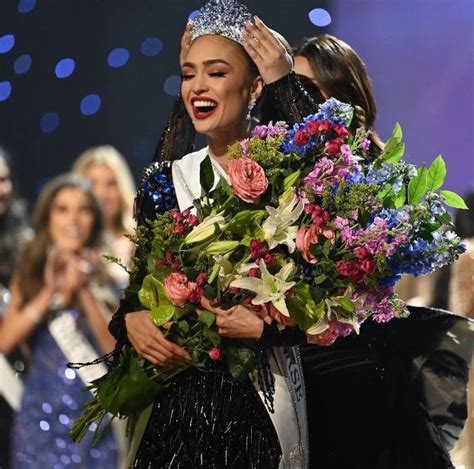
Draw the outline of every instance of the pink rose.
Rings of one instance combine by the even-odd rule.
[[[274,320],[281,325],[286,326],[293,326],[295,325],[291,318],[282,314],[272,303],[268,303],[265,305],[269,316]]]
[[[217,347],[213,347],[209,352],[209,354],[210,358],[214,361],[218,361],[222,359],[222,353],[221,349]]]
[[[309,251],[309,250],[313,244],[317,244],[320,232],[320,228],[315,225],[311,225],[311,227],[301,226],[297,233],[296,238],[296,245],[299,251],[302,253],[303,257],[308,263],[315,264],[317,260]]]
[[[243,158],[235,159],[230,161],[228,167],[228,174],[230,183],[233,188],[235,194],[244,201],[250,203],[258,203],[262,194],[267,190],[268,182],[263,169],[258,163],[248,158]]]
[[[168,276],[164,281],[164,285],[168,299],[174,305],[178,307],[183,307],[187,303],[190,296],[196,288],[197,285],[193,282],[188,281],[187,276],[181,273],[173,273]]]

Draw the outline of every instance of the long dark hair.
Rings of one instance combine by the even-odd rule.
[[[294,48],[294,55],[305,57],[309,62],[315,75],[317,84],[323,94],[328,97],[332,97],[352,105],[354,109],[354,117],[350,127],[354,133],[357,128],[362,127],[369,131],[369,138],[372,143],[368,156],[370,160],[374,158],[383,150],[383,144],[375,130],[375,125],[377,110],[371,82],[365,64],[353,48],[339,38],[329,35],[321,35],[321,36],[305,39]]]
[[[26,247],[22,255],[13,279],[17,282],[23,304],[34,298],[43,286],[43,274],[48,251],[51,241],[49,230],[49,220],[54,200],[61,190],[68,188],[78,189],[83,192],[86,196],[94,216],[94,223],[85,247],[96,248],[101,246],[104,222],[101,210],[93,194],[89,182],[78,176],[69,174],[56,177],[46,185],[39,197],[34,212],[34,223],[35,237]]]

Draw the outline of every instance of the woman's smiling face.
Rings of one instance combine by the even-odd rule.
[[[182,68],[183,79],[181,87],[181,92],[187,111],[193,120],[197,132],[213,137],[221,138],[227,134],[233,135],[243,129],[249,101],[261,93],[262,84],[260,77],[252,77],[248,61],[241,46],[231,40],[215,35],[208,35],[197,38],[188,51]]]

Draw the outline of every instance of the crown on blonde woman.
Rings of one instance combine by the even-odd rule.
[[[232,40],[242,45],[244,41],[241,31],[246,21],[253,21],[253,17],[246,6],[234,0],[211,0],[202,7],[193,21],[193,25],[191,31],[191,40],[193,41],[199,37],[213,34],[222,36]]]

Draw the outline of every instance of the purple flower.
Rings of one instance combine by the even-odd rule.
[[[368,151],[371,143],[369,139],[365,138],[361,141],[360,148],[364,151]]]

